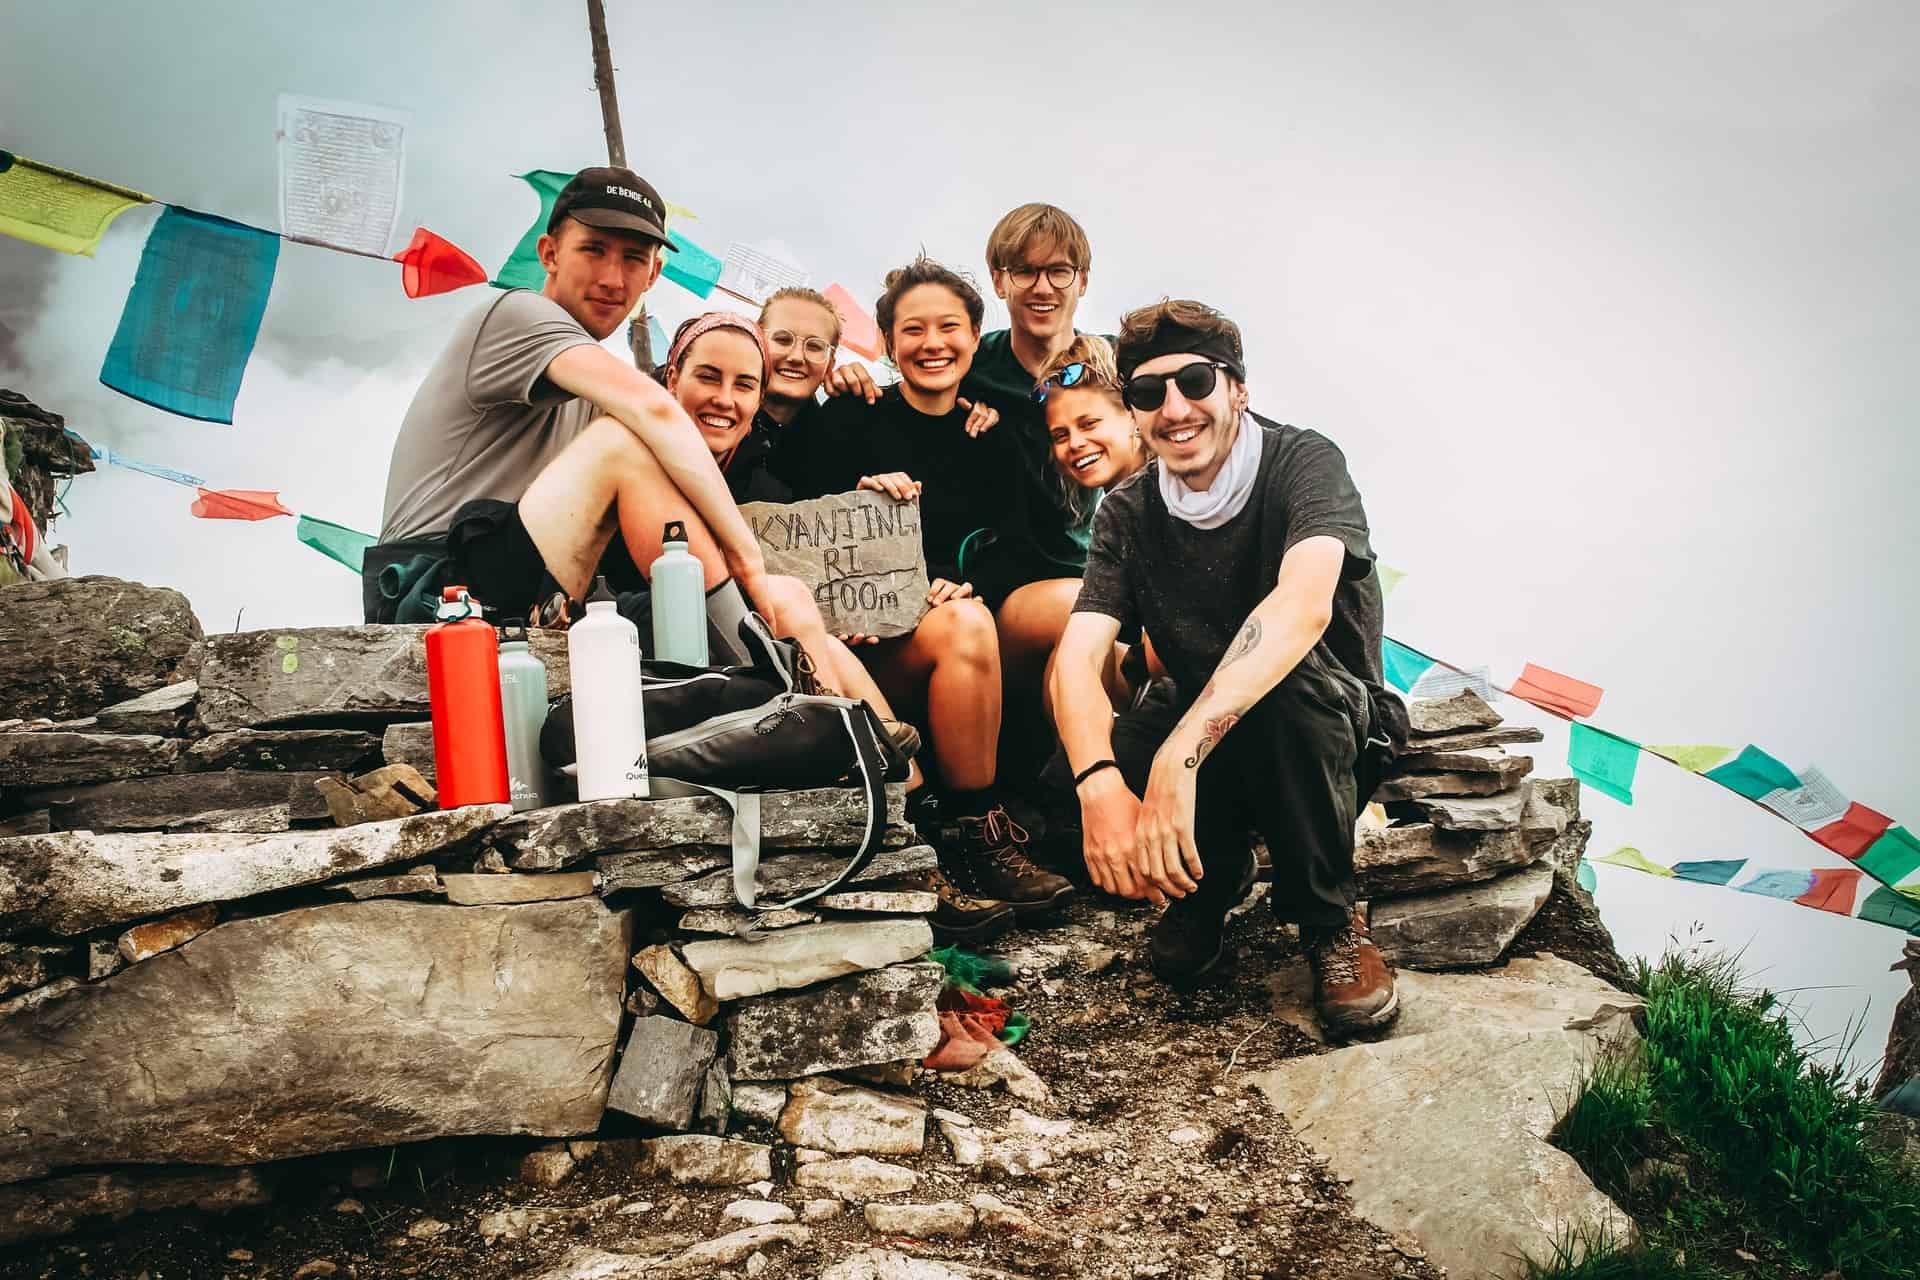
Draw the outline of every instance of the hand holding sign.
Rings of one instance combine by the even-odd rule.
[[[854,492],[789,504],[748,503],[741,508],[763,549],[769,573],[795,576],[809,585],[830,632],[862,638],[892,638],[910,633],[928,608],[929,585],[922,548],[917,483],[896,472]],[[893,490],[877,484],[882,479],[894,481]],[[892,496],[896,488],[905,500]]]

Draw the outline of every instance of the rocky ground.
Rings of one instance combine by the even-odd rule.
[[[1143,932],[1152,912],[1082,903],[1055,929],[1012,936],[1002,951],[1022,973],[1008,997],[1032,1016],[1035,1028],[1018,1053],[1049,1091],[1022,1099],[922,1076],[911,1089],[938,1111],[922,1156],[884,1158],[918,1172],[911,1190],[875,1200],[878,1227],[870,1226],[855,1188],[848,1203],[794,1183],[798,1153],[770,1132],[742,1134],[774,1143],[771,1186],[683,1187],[643,1174],[618,1138],[589,1153],[557,1186],[537,1186],[520,1167],[540,1143],[494,1139],[442,1142],[306,1163],[269,1207],[216,1216],[184,1211],[135,1218],[111,1229],[0,1252],[0,1276],[199,1277],[494,1277],[728,1273],[855,1277],[942,1275],[910,1260],[941,1260],[949,1269],[1098,1277],[1279,1276],[1358,1278],[1441,1275],[1409,1236],[1394,1237],[1356,1216],[1346,1191],[1249,1081],[1249,1074],[1321,1048],[1295,1025],[1299,1014],[1270,977],[1294,961],[1298,943],[1274,927],[1263,903],[1244,909],[1232,927],[1233,960],[1217,990],[1185,1000],[1154,981],[1144,968]],[[663,1259],[634,1269],[594,1269],[583,1248]],[[786,1205],[797,1221],[750,1225],[786,1211],[728,1206],[744,1199]],[[938,1213],[887,1215],[882,1203],[954,1205]]]

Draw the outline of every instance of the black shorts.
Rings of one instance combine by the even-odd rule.
[[[491,499],[474,499],[456,510],[447,538],[447,553],[450,559],[448,583],[462,585],[499,617],[523,617],[537,604],[563,589],[547,568],[520,515],[517,504]],[[646,590],[647,582],[634,562],[623,538],[616,531],[601,559],[598,571],[616,594]]]

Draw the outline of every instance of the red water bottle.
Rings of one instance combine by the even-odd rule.
[[[445,809],[477,804],[510,802],[496,634],[464,587],[452,586],[444,589],[438,624],[429,629],[425,639],[439,807]]]

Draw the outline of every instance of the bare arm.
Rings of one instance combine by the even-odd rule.
[[[1071,613],[1057,650],[1049,685],[1056,724],[1073,774],[1112,756],[1112,706],[1102,676],[1121,626],[1118,621],[1101,613]],[[1081,806],[1084,857],[1095,884],[1104,891],[1127,897],[1163,899],[1161,893],[1136,873],[1133,852],[1140,804],[1117,769],[1109,768],[1093,773],[1075,787]]]
[[[1194,890],[1203,870],[1193,839],[1195,782],[1200,765],[1249,709],[1283,680],[1320,639],[1332,617],[1333,597],[1345,559],[1345,548],[1338,538],[1323,535],[1306,538],[1286,552],[1274,587],[1248,617],[1199,696],[1156,755],[1140,818],[1137,871],[1161,890],[1179,897]]]
[[[728,566],[750,599],[758,600],[753,590],[765,576],[764,556],[703,439],[678,403],[659,384],[599,346],[582,344],[565,350],[550,362],[545,376],[564,391],[591,402],[629,428],[657,460],[706,525],[726,557]]]

